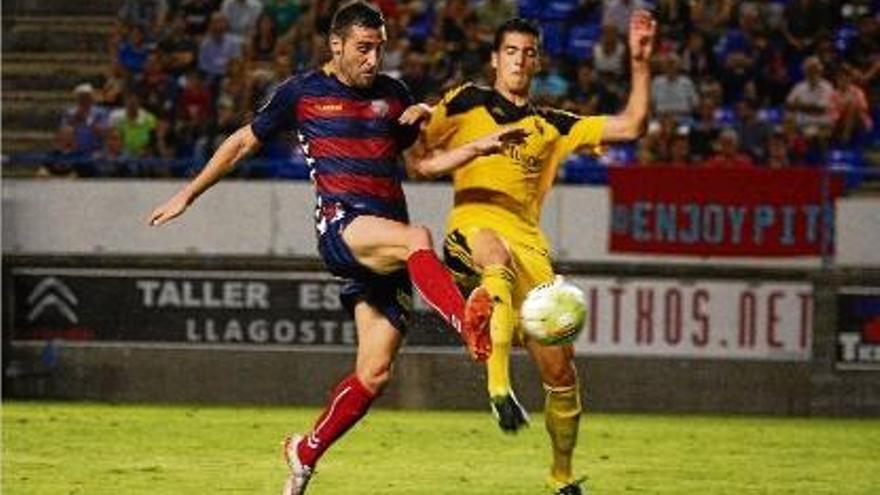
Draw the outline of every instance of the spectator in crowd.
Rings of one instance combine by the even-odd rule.
[[[132,157],[144,157],[152,154],[151,145],[154,139],[154,133],[156,125],[156,118],[152,113],[141,107],[140,98],[135,92],[131,91],[126,94],[124,108],[114,110],[110,115],[110,126],[116,129],[121,137],[125,154]]]
[[[791,163],[784,133],[780,130],[774,130],[767,140],[764,163],[767,167],[773,169],[785,168],[789,167]]]
[[[104,142],[104,147],[94,155],[93,160],[96,175],[106,177],[124,177],[136,175],[137,171],[131,160],[133,157],[126,154],[122,137],[119,131],[113,127],[108,127]]]
[[[598,82],[594,76],[592,65],[590,61],[580,62],[577,69],[575,82],[570,88],[568,96],[568,104],[567,109],[575,113],[582,115],[594,115],[602,113],[598,111],[600,98],[603,98],[604,89]]]
[[[293,28],[303,12],[303,6],[299,0],[264,0],[263,5],[263,13],[271,17],[274,22],[276,31],[279,36],[284,36]]]
[[[90,159],[90,154],[86,153],[77,149],[77,142],[75,130],[73,127],[66,125],[61,125],[56,132],[53,145],[53,149],[48,153],[46,163],[39,168],[35,174],[39,177],[76,177],[78,164],[85,160]]]
[[[208,33],[203,40],[200,46],[198,65],[199,70],[208,77],[211,86],[216,86],[226,73],[230,60],[239,57],[241,50],[241,43],[236,37],[229,34],[227,30],[227,20],[223,14],[215,13],[211,17]]]
[[[491,57],[492,45],[483,39],[483,31],[477,18],[473,16],[464,21],[466,38],[462,47],[462,53],[458,60],[458,65],[462,79],[477,82],[481,84],[486,84],[487,82],[483,76],[484,70]]]
[[[743,99],[736,104],[736,121],[733,127],[740,139],[740,148],[750,156],[754,161],[759,162],[763,161],[767,147],[766,142],[772,130],[770,126],[766,123],[761,121],[757,118],[757,106],[753,100]]]
[[[614,26],[617,30],[620,36],[627,36],[629,31],[629,21],[633,12],[638,9],[643,9],[647,7],[642,0],[604,0],[603,8],[602,21],[602,26]]]
[[[674,40],[680,43],[685,40],[685,36],[693,32],[697,32],[692,29],[690,6],[691,0],[659,0],[656,4],[656,8],[658,20],[658,26],[661,31],[661,38]]]
[[[165,70],[160,51],[152,51],[148,57],[141,75],[137,78],[135,87],[141,97],[141,103],[147,110],[156,115],[165,115],[172,111],[174,95],[174,83]]]
[[[796,117],[791,114],[787,114],[783,120],[780,129],[780,133],[784,139],[788,155],[794,163],[800,165],[805,163],[809,145],[808,141],[798,126]]]
[[[258,17],[255,29],[246,46],[247,58],[252,68],[257,69],[270,67],[274,63],[274,59],[278,48],[278,36],[274,19],[265,12]]]
[[[168,11],[168,5],[166,0],[124,0],[118,12],[117,16],[124,24],[140,26],[147,33],[155,34],[165,21]]]
[[[691,127],[690,136],[690,147],[695,160],[703,160],[709,157],[713,153],[712,145],[718,137],[720,132],[720,127],[715,117],[717,106],[714,98],[705,95],[700,101],[696,120]]]
[[[539,74],[535,76],[532,82],[532,95],[539,101],[551,106],[561,106],[562,100],[568,93],[569,83],[567,79],[562,75],[559,60],[544,53],[541,66],[542,70]]]
[[[674,53],[668,53],[663,63],[664,73],[654,77],[651,86],[652,105],[656,114],[671,114],[681,121],[689,118],[696,108],[699,98],[691,78],[681,73],[679,56]]]
[[[599,41],[593,48],[593,59],[594,69],[601,74],[616,77],[622,77],[625,72],[624,62],[626,55],[626,49],[620,38],[616,27],[609,25],[604,25],[602,29]]]
[[[669,148],[669,156],[666,164],[673,166],[688,166],[692,165],[692,161],[690,147],[689,129],[681,125],[676,131],[672,138]]]
[[[137,25],[133,25],[129,29],[128,33],[124,40],[120,44],[117,51],[117,61],[131,74],[136,74],[141,72],[147,57],[150,51],[150,46],[146,43],[145,34],[143,28]]]
[[[97,97],[98,102],[105,107],[122,106],[124,93],[128,83],[129,77],[121,63],[116,61],[110,65],[101,88],[100,93]]]
[[[511,0],[484,0],[482,5],[477,9],[476,14],[480,25],[491,35],[500,24],[516,15],[516,4]]]
[[[766,46],[766,39],[760,31],[760,24],[757,7],[742,8],[737,28],[728,29],[720,38],[715,48],[716,55],[720,62],[721,75],[720,79],[724,88],[724,104],[729,105],[743,98],[746,84],[753,79],[753,66],[760,50]]]
[[[258,19],[263,9],[262,3],[258,0],[224,0],[220,11],[227,20],[229,34],[236,36],[241,40],[248,38],[254,30]]]
[[[168,28],[159,41],[158,48],[163,55],[163,60],[166,70],[175,77],[182,75],[195,66],[198,55],[199,45],[188,31],[185,19],[182,15],[177,15],[170,20]]]
[[[707,35],[711,42],[713,42],[718,39],[729,22],[732,16],[734,3],[732,0],[691,0],[690,8],[691,12],[691,21],[694,27]]]
[[[867,99],[863,90],[853,83],[852,67],[845,66],[836,72],[836,86],[832,101],[836,117],[834,133],[837,143],[845,145],[858,145],[859,138],[873,128],[873,124]]]
[[[180,11],[185,23],[187,32],[190,35],[199,38],[205,34],[208,28],[215,5],[212,5],[212,0],[182,0]]]
[[[401,80],[405,83],[412,93],[415,101],[424,101],[427,99],[429,88],[435,86],[435,82],[431,78],[429,72],[427,59],[425,54],[417,51],[410,51],[407,55],[402,68]]]
[[[786,100],[787,108],[795,117],[799,127],[803,130],[810,128],[817,130],[831,127],[834,119],[833,110],[834,89],[831,83],[822,77],[822,64],[816,56],[810,56],[803,62],[802,69],[805,75],[805,79],[794,86]]]
[[[731,128],[726,128],[720,132],[718,140],[718,152],[705,162],[705,166],[715,168],[748,168],[754,166],[751,159],[747,154],[740,152],[739,142],[739,138],[735,130]]]
[[[705,42],[705,37],[702,32],[695,30],[688,35],[681,55],[683,71],[690,77],[692,81],[698,81],[706,75],[715,72],[715,58],[711,51]]]
[[[445,51],[455,54],[459,53],[462,49],[467,35],[465,27],[465,22],[471,18],[476,19],[475,15],[468,4],[467,0],[446,0],[441,16],[440,22],[437,26],[439,29],[439,34],[446,44]]]
[[[94,88],[88,83],[81,83],[74,88],[75,104],[65,110],[62,116],[60,127],[66,127],[72,129],[74,136],[74,144],[73,151],[77,153],[90,154],[102,147],[103,143],[103,137],[107,124],[107,113],[105,109],[95,104]]]
[[[853,66],[867,70],[871,67],[880,63],[880,30],[876,16],[866,15],[858,19],[857,28],[857,34],[849,43],[845,50],[844,57],[847,62]]]
[[[782,34],[793,53],[800,56],[808,53],[814,49],[819,39],[827,33],[826,26],[833,24],[838,17],[829,3],[824,0],[791,0],[786,4]]]

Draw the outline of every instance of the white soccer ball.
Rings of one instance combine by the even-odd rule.
[[[544,345],[559,345],[573,342],[583,328],[586,318],[586,309],[584,293],[576,286],[565,281],[562,276],[557,276],[554,281],[537,286],[528,293],[520,309],[520,322],[525,333]]]

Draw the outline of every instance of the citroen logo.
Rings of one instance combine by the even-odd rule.
[[[78,317],[74,311],[74,307],[78,305],[78,299],[68,286],[55,277],[47,277],[40,281],[31,292],[27,299],[28,304],[31,309],[27,316],[27,322],[33,322],[49,309],[54,307],[56,311],[66,318],[71,324],[78,324]]]

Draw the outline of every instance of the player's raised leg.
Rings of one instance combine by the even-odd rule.
[[[482,361],[488,358],[492,351],[491,342],[488,330],[492,309],[491,298],[487,292],[479,288],[465,301],[450,274],[434,252],[430,231],[424,227],[411,225],[375,216],[358,216],[343,230],[343,238],[351,252],[359,263],[380,274],[389,273],[406,266],[413,284],[428,304],[432,307],[459,333],[474,359]]]
[[[290,471],[282,495],[303,495],[317,463],[326,450],[360,420],[368,411],[373,401],[382,391],[390,379],[393,362],[402,341],[402,334],[377,309],[362,301],[355,306],[354,315],[358,338],[358,345],[355,372],[339,382],[333,390],[325,409],[316,421],[312,430],[305,435],[290,437],[285,441],[284,452]]]
[[[487,289],[493,300],[493,312],[490,323],[490,332],[493,348],[492,354],[487,362],[487,385],[491,406],[498,419],[499,427],[506,432],[515,432],[528,422],[528,417],[512,390],[510,375],[510,357],[516,320],[516,316],[512,301],[512,292],[515,278],[510,251],[500,236],[491,229],[480,229],[469,236],[468,242],[471,246],[473,263],[481,270],[480,284]]]
[[[573,454],[577,442],[580,416],[582,408],[572,345],[550,346],[542,345],[532,340],[528,340],[526,345],[537,366],[544,385],[545,395],[545,425],[551,441],[552,455],[551,469],[547,482],[554,489],[554,493],[569,495],[578,495],[582,493],[579,486],[582,480],[574,477],[572,465]]]

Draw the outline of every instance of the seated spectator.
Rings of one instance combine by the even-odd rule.
[[[715,69],[715,59],[705,42],[705,37],[701,32],[694,30],[688,36],[681,56],[682,64],[682,68],[687,75],[694,81],[702,79],[705,75],[713,73]]]
[[[515,16],[516,12],[515,2],[511,0],[485,0],[476,13],[480,25],[489,31],[494,32],[497,27],[507,20]]]
[[[780,130],[775,130],[770,136],[767,141],[765,154],[764,163],[768,168],[788,168],[791,164],[788,149],[784,133]]]
[[[568,93],[569,84],[567,79],[561,74],[560,65],[556,59],[544,54],[542,65],[542,71],[533,79],[532,92],[533,96],[540,101],[544,101],[552,105],[557,106]]]
[[[212,0],[182,0],[180,11],[186,26],[186,30],[189,35],[196,37],[201,37],[206,33],[213,13],[215,9]]]
[[[737,28],[728,29],[721,37],[715,47],[715,52],[720,62],[721,75],[720,79],[724,88],[724,104],[730,105],[742,98],[746,84],[754,78],[753,68],[760,51],[766,47],[767,42],[761,30],[760,21],[757,8],[744,8],[741,12]]]
[[[754,165],[750,157],[746,154],[741,152],[739,146],[739,138],[735,130],[728,128],[721,131],[717,144],[718,148],[718,152],[705,162],[705,166],[716,168],[750,168]]]
[[[61,125],[56,133],[53,148],[48,154],[46,163],[39,168],[35,174],[39,177],[77,177],[77,163],[92,158],[89,154],[77,150],[76,136],[74,128],[66,125]]]
[[[142,73],[136,80],[135,88],[141,99],[141,103],[147,110],[155,115],[165,115],[172,112],[174,95],[174,83],[165,70],[160,52],[154,50],[148,57]]]
[[[415,101],[425,101],[429,91],[432,87],[436,86],[436,82],[431,77],[429,73],[428,65],[425,54],[415,51],[410,51],[406,56],[402,69],[401,80],[405,83],[412,93]]]
[[[806,163],[806,158],[809,147],[809,142],[799,128],[796,119],[794,115],[788,114],[784,118],[781,125],[780,132],[785,141],[788,154],[793,163],[800,165]]]
[[[734,3],[732,0],[692,0],[690,5],[691,15],[691,21],[694,28],[701,31],[706,34],[709,39],[713,41],[719,37],[729,22],[732,16]]]
[[[117,61],[109,67],[98,97],[99,104],[109,107],[121,106],[123,103],[123,96],[129,81],[129,77],[123,66]]]
[[[794,86],[786,100],[787,108],[794,116],[799,127],[803,130],[810,128],[817,130],[831,127],[834,121],[833,108],[834,89],[830,82],[822,77],[822,65],[818,58],[810,56],[802,64],[805,79]]]
[[[135,25],[131,26],[125,39],[119,46],[117,52],[117,60],[129,73],[134,74],[140,73],[150,51],[150,45],[146,42],[144,31],[140,26]]]
[[[110,125],[118,131],[122,140],[124,153],[132,157],[145,157],[152,155],[151,144],[154,139],[154,132],[156,125],[156,116],[140,106],[140,97],[134,92],[128,92],[125,98],[125,107],[113,111],[110,115]]]
[[[263,7],[263,13],[269,16],[274,22],[276,31],[279,36],[283,36],[291,30],[301,15],[303,10],[300,0],[264,0]]]
[[[621,77],[625,71],[624,61],[626,54],[626,48],[620,40],[617,30],[614,26],[608,25],[603,26],[599,42],[593,48],[593,62],[595,70],[603,75],[610,75],[616,77]]]
[[[74,87],[75,104],[65,110],[62,116],[60,127],[67,127],[73,130],[74,138],[74,152],[89,154],[101,148],[103,144],[103,137],[107,124],[107,111],[94,103],[94,90],[91,84],[84,83]]]
[[[224,0],[222,5],[220,11],[227,20],[229,33],[234,36],[236,36],[241,40],[248,39],[254,30],[257,21],[263,9],[262,3],[258,0]]]
[[[212,85],[217,85],[226,73],[230,60],[239,57],[241,50],[241,42],[234,36],[229,34],[227,30],[227,21],[224,15],[217,13],[211,17],[208,33],[203,40],[200,46],[198,64],[199,70],[208,77]]]
[[[692,159],[690,149],[690,144],[689,131],[687,127],[679,127],[676,131],[669,146],[669,156],[666,162],[667,165],[676,166],[688,166],[692,165]]]
[[[765,122],[760,121],[757,117],[757,107],[753,101],[744,99],[736,104],[736,114],[737,120],[733,127],[737,132],[740,139],[741,149],[747,153],[755,162],[762,162],[765,157],[766,148],[766,142],[772,130],[770,126]]]
[[[176,104],[176,113],[179,120],[188,120],[205,121],[210,117],[213,98],[210,88],[206,85],[202,76],[198,71],[192,70],[185,77],[182,90]]]
[[[610,25],[615,27],[621,36],[626,37],[629,32],[629,24],[632,13],[638,9],[647,8],[645,2],[641,0],[604,0],[602,19],[602,26]]]
[[[459,52],[462,48],[467,36],[465,22],[470,18],[476,19],[475,15],[468,4],[467,0],[446,0],[441,16],[441,21],[437,26],[439,29],[439,35],[446,45],[446,51],[454,53]]]
[[[256,68],[266,68],[271,66],[274,62],[275,55],[277,50],[278,36],[273,18],[264,12],[258,18],[255,29],[246,47],[248,60]]]
[[[96,153],[93,158],[95,164],[95,168],[99,170],[99,175],[103,177],[127,177],[134,176],[136,172],[134,163],[130,160],[132,157],[126,154],[122,137],[120,132],[115,127],[110,127],[107,131],[103,149]]]
[[[836,72],[836,86],[833,98],[834,113],[836,116],[834,132],[836,141],[842,145],[852,145],[857,143],[859,138],[873,128],[873,124],[867,99],[863,90],[854,84],[852,80],[852,69],[846,65]]]
[[[790,48],[797,54],[806,54],[812,52],[820,38],[826,34],[827,30],[826,26],[832,25],[839,17],[829,3],[822,0],[790,0],[785,9],[784,22],[782,32]]]
[[[199,47],[193,36],[188,33],[185,19],[181,14],[171,19],[170,24],[158,43],[158,48],[161,54],[167,71],[174,76],[180,76],[195,66]]]
[[[700,102],[696,120],[691,128],[690,134],[690,146],[695,160],[703,160],[708,158],[713,152],[712,145],[718,137],[720,132],[720,127],[715,117],[717,106],[714,99],[704,97]]]
[[[153,34],[157,33],[164,21],[168,11],[168,6],[166,0],[124,0],[118,12],[117,17],[124,23],[128,25],[135,25],[141,27],[145,32]]]
[[[578,65],[575,82],[570,88],[568,95],[568,109],[578,114],[585,115],[594,115],[599,113],[598,108],[604,89],[599,83],[594,76],[591,62],[587,61]]]
[[[681,74],[680,67],[680,60],[676,54],[670,52],[664,62],[664,73],[654,77],[651,86],[652,106],[657,114],[671,114],[680,119],[688,118],[695,110],[698,102],[698,96],[693,83],[688,76]]]
[[[656,8],[658,25],[662,38],[675,40],[679,43],[683,42],[688,33],[697,32],[692,30],[690,7],[690,0],[659,0],[656,4]]]

